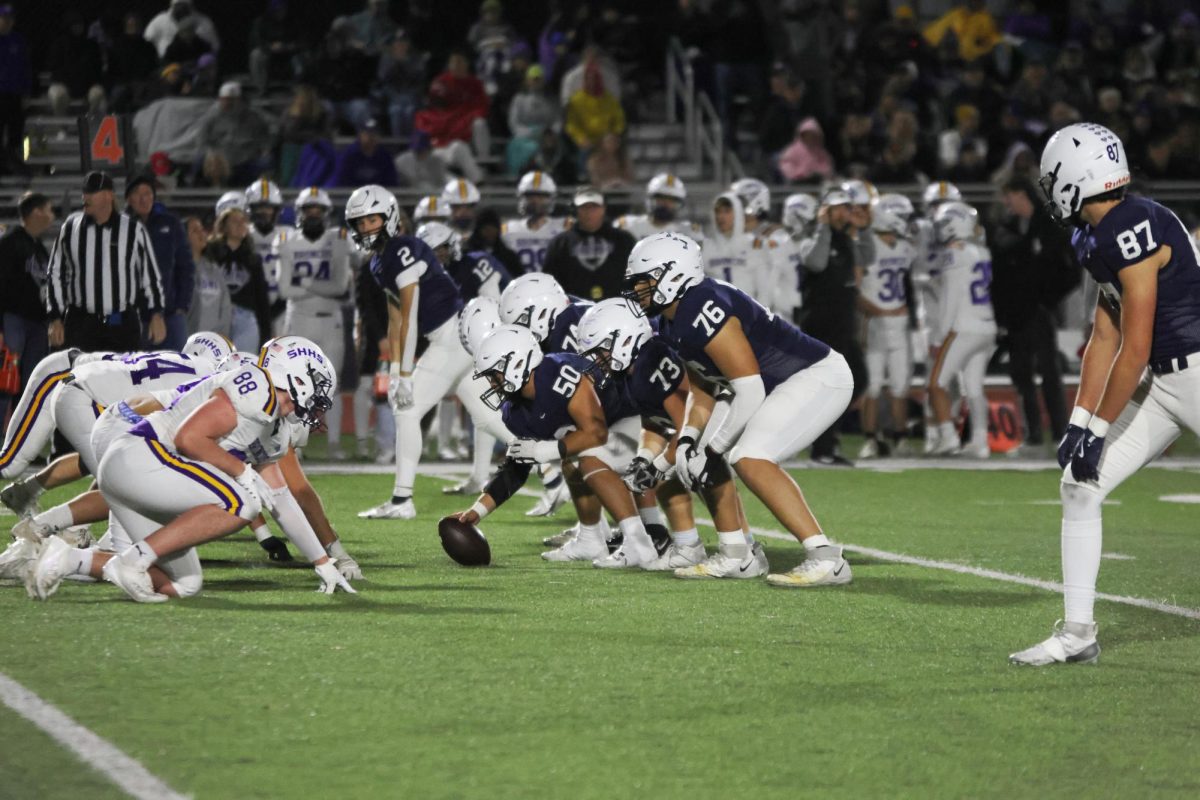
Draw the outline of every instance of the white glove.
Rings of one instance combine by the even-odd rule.
[[[347,580],[363,580],[363,575],[360,566],[357,561],[348,554],[339,539],[325,547],[326,552],[333,560],[340,574]]]
[[[388,397],[393,409],[398,411],[412,406],[414,401],[413,388],[413,380],[411,376],[395,375],[389,377]]]
[[[542,464],[560,460],[559,442],[554,440],[517,439],[507,448],[507,456],[520,463],[530,463]]]
[[[257,471],[248,463],[242,473],[236,477],[236,481],[251,498],[257,500],[264,511],[274,511],[274,498],[271,488]]]
[[[685,434],[678,439],[675,464],[676,474],[685,487],[694,490],[698,489],[707,478],[707,468],[708,458],[704,448],[700,447],[696,439],[689,435]]]
[[[356,590],[350,585],[347,579],[338,569],[333,559],[313,566],[322,583],[317,591],[324,594],[331,595],[339,588],[348,593],[355,594]]]

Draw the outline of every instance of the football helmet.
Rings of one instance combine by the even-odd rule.
[[[319,238],[326,229],[332,208],[332,202],[328,194],[322,188],[312,186],[302,190],[298,195],[294,203],[295,217],[295,226],[303,232],[305,236],[313,240]],[[304,211],[311,207],[319,207],[324,211],[320,217],[310,217]]]
[[[954,241],[971,241],[977,236],[978,214],[974,208],[960,201],[952,201],[939,204],[933,218],[934,236],[938,244],[944,245]]]
[[[337,391],[337,374],[330,362],[318,345],[304,337],[288,335],[272,339],[265,343],[260,351],[258,365],[268,373],[276,388],[286,391],[291,397],[296,408],[288,421],[301,422],[310,428],[316,428],[321,424],[324,412],[331,408]]]
[[[1118,136],[1106,127],[1093,123],[1076,123],[1065,127],[1055,133],[1046,144],[1041,159],[1039,184],[1048,199],[1047,210],[1056,220],[1074,221],[1084,202],[1088,199],[1127,185],[1131,178],[1123,144]]]
[[[521,177],[518,183],[516,192],[518,200],[518,214],[524,217],[546,215],[552,210],[557,189],[556,183],[548,173],[536,170],[527,172]],[[540,209],[528,202],[533,198],[545,198],[545,206]]]
[[[243,194],[246,206],[251,215],[254,226],[264,236],[269,234],[275,226],[280,209],[283,203],[282,193],[275,183],[266,179],[260,179],[246,187]]]
[[[217,371],[220,363],[234,351],[234,344],[226,337],[217,333],[206,331],[200,331],[189,336],[180,352],[192,358],[197,359],[206,364],[211,371]]]
[[[505,399],[520,392],[536,367],[542,362],[543,355],[539,342],[528,328],[517,325],[502,325],[486,335],[479,342],[474,358],[475,378],[488,380],[489,388],[480,396],[484,403],[494,410],[499,409]]]
[[[578,351],[593,362],[597,368],[596,375],[596,385],[603,385],[615,374],[623,372],[631,366],[641,348],[654,334],[647,318],[633,310],[624,298],[610,298],[599,302],[588,310],[579,321],[577,329]]]
[[[922,194],[922,204],[927,214],[932,216],[938,205],[945,202],[962,201],[962,194],[955,184],[945,181],[936,181],[927,185]]]
[[[626,268],[624,297],[633,304],[635,313],[655,315],[683,296],[690,287],[704,279],[704,267],[699,245],[688,236],[672,232],[662,232],[640,240],[629,255]],[[645,287],[639,290],[636,285],[646,283]]]
[[[871,205],[873,201],[879,195],[878,191],[871,183],[857,179],[852,179],[843,182],[841,185],[842,190],[846,192],[852,205],[859,205],[864,206]]]
[[[903,238],[909,238],[912,232],[912,227],[911,223],[914,211],[911,201],[905,196],[893,193],[888,193],[880,196],[876,199],[872,216],[872,229],[879,233],[891,233]]]
[[[529,329],[539,343],[546,339],[553,327],[558,314],[571,304],[570,298],[554,278],[543,273],[529,273],[514,279],[504,290],[500,299],[500,318],[505,325],[518,325]]]
[[[441,198],[442,202],[451,207],[458,205],[477,205],[481,199],[481,195],[476,185],[472,182],[463,178],[450,180],[443,188]]]
[[[421,225],[416,232],[417,237],[427,244],[436,253],[439,248],[444,246],[449,248],[449,256],[443,265],[451,264],[462,258],[461,237],[458,232],[441,222],[429,221]]]
[[[254,354],[241,351],[236,351],[231,353],[220,361],[217,365],[216,372],[225,372],[233,370],[244,365],[257,365],[258,357]]]
[[[753,178],[744,178],[733,182],[730,186],[730,190],[737,194],[743,205],[743,209],[746,214],[762,217],[770,214],[771,198],[769,187],[763,181]]]
[[[449,216],[449,206],[445,204],[438,195],[428,195],[421,198],[414,208],[413,219],[416,224],[429,221],[445,221]]]
[[[819,210],[819,203],[812,195],[805,193],[796,193],[790,195],[784,200],[782,224],[794,233],[802,233],[807,231],[816,220]]]
[[[461,312],[458,323],[459,339],[464,349],[473,357],[482,338],[501,325],[499,302],[493,297],[480,296],[471,300]]]
[[[646,184],[645,207],[647,214],[660,223],[672,221],[678,213],[678,209],[683,207],[687,200],[687,190],[683,181],[670,173],[665,172],[654,175]],[[672,208],[660,205],[656,202],[658,198],[668,198],[675,201],[676,207]]]
[[[367,185],[357,189],[350,195],[345,208],[345,219],[355,243],[360,250],[376,251],[381,249],[388,239],[400,234],[399,206],[394,195],[383,187],[376,185]],[[355,220],[375,214],[383,216],[384,225],[374,234],[359,234]]]
[[[215,214],[218,218],[226,211],[231,208],[235,208],[248,213],[248,208],[243,193],[235,191],[227,191],[220,197],[215,205]]]

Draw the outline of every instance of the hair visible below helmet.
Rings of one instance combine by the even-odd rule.
[[[245,365],[257,365],[258,357],[254,354],[241,351],[236,351],[231,353],[220,361],[216,367],[216,372],[221,373],[231,371]]]
[[[955,241],[970,241],[977,236],[978,214],[974,208],[960,201],[940,203],[934,215],[933,222],[935,240],[942,245]]]
[[[449,216],[449,206],[445,204],[438,195],[428,195],[421,198],[414,208],[413,221],[417,224],[428,221],[445,221]]]
[[[819,202],[812,195],[805,193],[794,193],[785,198],[783,209],[782,224],[793,232],[804,232],[815,222],[819,211]]]
[[[753,178],[744,178],[731,183],[730,190],[737,194],[742,202],[744,213],[758,217],[765,217],[770,213],[771,197],[769,188],[763,181]]]
[[[529,213],[526,200],[529,196],[544,196],[548,198],[548,203],[545,213],[549,214],[552,209],[557,190],[557,186],[550,174],[537,170],[527,172],[521,176],[517,186],[516,193],[518,200],[518,214],[526,217]]]
[[[476,185],[469,180],[462,178],[449,180],[443,188],[440,199],[450,207],[458,205],[477,205],[481,199],[481,195]]]
[[[474,355],[475,379],[488,379],[491,386],[480,396],[484,403],[494,410],[499,409],[504,400],[520,392],[536,367],[542,362],[543,355],[539,342],[528,328],[517,325],[502,325],[481,338]],[[491,384],[491,376],[498,377],[497,383]]]
[[[539,342],[545,341],[553,327],[558,314],[571,304],[570,298],[554,278],[542,273],[530,273],[514,279],[504,290],[500,299],[500,318],[505,325],[516,325],[528,328]]]
[[[949,202],[962,201],[961,191],[952,183],[945,181],[936,181],[927,185],[922,194],[922,204],[926,213],[931,217],[939,204]]]
[[[226,211],[232,208],[238,209],[244,212],[248,212],[248,207],[243,193],[235,191],[227,191],[219,198],[214,207],[215,214],[218,218]]]
[[[275,183],[266,179],[259,179],[247,186],[243,193],[246,206],[252,208],[258,205],[266,205],[278,207],[282,206],[283,200],[281,191]]]
[[[449,248],[450,252],[448,263],[454,263],[462,257],[461,238],[458,232],[441,222],[435,221],[429,221],[421,225],[416,232],[416,236],[428,245],[430,249],[435,251],[440,247],[445,246]]]
[[[234,344],[226,337],[217,333],[206,331],[201,331],[191,335],[186,341],[180,352],[192,358],[198,359],[209,365],[210,371],[216,371],[220,363],[234,351]]]
[[[483,337],[490,333],[501,325],[499,301],[491,297],[481,296],[473,299],[468,303],[460,314],[458,326],[460,342],[469,355],[474,356]]]
[[[319,427],[323,413],[332,407],[337,388],[337,375],[332,365],[319,346],[307,338],[288,335],[273,339],[264,344],[259,354],[258,365],[268,373],[277,389],[282,389],[290,395],[295,406],[294,422],[301,422],[311,428]]]
[[[629,302],[623,298],[610,298],[601,301],[588,310],[579,321],[576,336],[579,352],[592,361],[597,368],[595,378],[597,385],[603,385],[615,374],[623,372],[631,366],[641,348],[654,334],[647,317],[631,309]]]
[[[391,238],[400,234],[399,206],[394,195],[383,187],[376,185],[366,185],[355,190],[348,199],[345,209],[346,224],[350,229],[352,239],[361,250],[379,250]],[[375,214],[382,216],[385,223],[377,233],[366,235],[360,234],[357,229],[356,220]]]
[[[703,260],[699,245],[687,236],[672,232],[662,232],[640,240],[628,257],[625,275],[626,290],[622,294],[636,305],[634,311],[654,316],[683,296],[690,287],[699,283],[704,277]],[[648,284],[640,290],[635,287],[640,283]]]
[[[1118,136],[1106,127],[1093,123],[1076,123],[1065,127],[1055,133],[1046,144],[1041,159],[1039,184],[1047,199],[1047,211],[1055,218],[1062,221],[1074,221],[1083,204],[1093,198],[1122,189],[1129,183],[1131,178],[1123,144]]]

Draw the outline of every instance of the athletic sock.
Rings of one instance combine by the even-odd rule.
[[[830,546],[831,543],[825,534],[818,534],[804,539],[802,543],[808,553],[821,547]]]
[[[691,546],[700,543],[700,538],[696,528],[693,528],[677,532],[672,534],[673,540],[676,545],[683,546]]]
[[[645,529],[643,522],[639,516],[633,516],[619,521],[618,525],[623,537],[625,543],[635,542],[644,546],[653,547],[653,543]]]
[[[143,541],[134,544],[117,557],[123,561],[141,570],[147,570],[157,561],[157,556],[152,549]]]
[[[266,524],[253,528],[252,532],[257,542],[260,543],[273,536],[268,526]]]
[[[955,426],[952,420],[938,424],[939,435],[943,443],[950,441],[958,442],[958,434]]]
[[[391,499],[392,504],[401,504],[411,499],[411,494],[394,494]]]
[[[638,508],[638,514],[644,525],[648,526],[653,524],[666,528],[666,519],[661,509],[656,506],[644,508]]]
[[[68,504],[64,503],[46,510],[34,517],[34,522],[39,526],[44,525],[56,530],[60,530],[71,526],[74,522],[73,515]]]
[[[1064,591],[1064,619],[1068,622],[1090,625],[1094,622],[1094,605],[1096,593],[1096,583],[1101,560],[1102,538],[1102,522],[1100,518],[1090,520],[1072,521],[1063,520],[1061,532],[1061,550]]]
[[[67,574],[84,575],[89,575],[92,568],[93,558],[95,551],[93,548],[81,549],[76,548],[67,554],[66,560],[69,568]]]
[[[744,532],[740,530],[729,532],[718,532],[719,549],[731,557],[740,558],[744,558],[749,551],[751,546],[747,541]]]

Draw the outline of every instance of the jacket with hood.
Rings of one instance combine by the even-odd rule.
[[[705,237],[703,252],[706,273],[711,277],[733,284],[760,302],[768,296],[771,281],[768,263],[762,251],[755,252],[753,236],[745,231],[743,204],[734,192],[726,192],[717,197],[710,208],[711,235]],[[733,210],[733,228],[729,235],[721,233],[716,224],[715,207],[722,200],[729,201]]]

